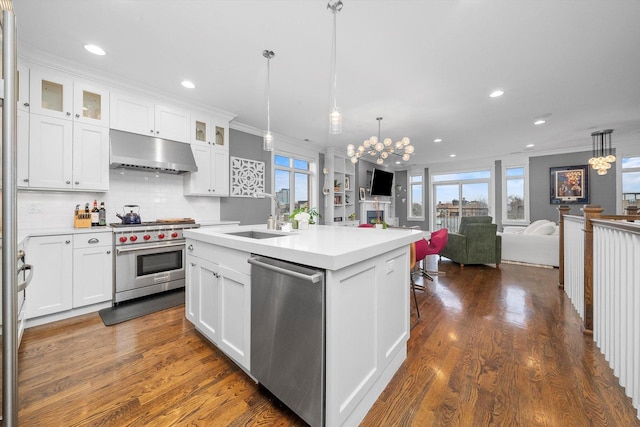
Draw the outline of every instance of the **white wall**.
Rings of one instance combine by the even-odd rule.
[[[119,169],[110,171],[110,189],[108,193],[40,191],[18,190],[18,226],[21,231],[44,228],[64,228],[73,227],[73,212],[76,204],[80,204],[82,209],[88,201],[91,207],[94,199],[98,199],[98,204],[104,200],[107,213],[107,223],[120,222],[114,213],[121,213],[125,204],[139,204],[142,221],[151,221],[161,218],[181,218],[186,217],[195,218],[197,222],[220,220],[220,200],[215,197],[183,197],[183,176],[134,170]]]

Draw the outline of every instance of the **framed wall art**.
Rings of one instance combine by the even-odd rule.
[[[577,166],[554,167],[550,168],[550,204],[589,204],[589,169],[588,165],[581,165]]]

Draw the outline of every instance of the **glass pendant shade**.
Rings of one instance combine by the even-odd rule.
[[[342,114],[339,108],[335,107],[329,112],[329,134],[342,134]]]
[[[588,162],[593,169],[597,171],[598,175],[607,175],[607,170],[611,168],[611,164],[617,160],[613,152],[611,141],[611,135],[614,130],[608,129],[606,130],[591,133],[592,139],[592,156]]]
[[[263,139],[263,150],[266,151],[273,151],[273,136],[270,131],[267,131],[264,136]]]

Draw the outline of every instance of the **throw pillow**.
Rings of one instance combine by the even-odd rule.
[[[536,229],[533,234],[538,235],[552,235],[555,230],[555,224],[554,224],[550,222],[548,223],[543,225],[537,228]]]
[[[545,219],[541,220],[538,220],[529,225],[523,232],[522,234],[527,235],[532,234],[536,234],[535,232],[539,227],[543,226],[548,223],[549,223],[549,221]]]

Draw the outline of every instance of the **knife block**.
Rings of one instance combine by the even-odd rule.
[[[76,214],[78,215],[74,215],[74,228],[90,228],[91,226],[91,214],[81,213]]]

